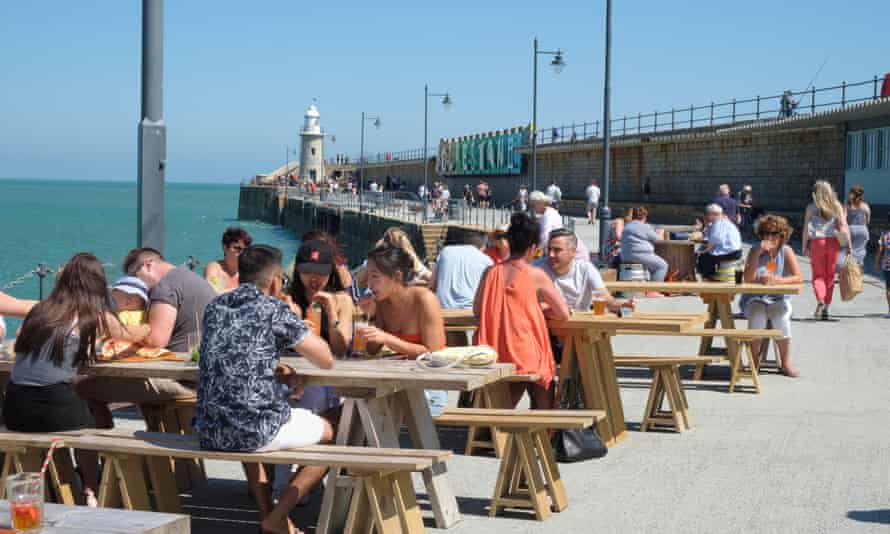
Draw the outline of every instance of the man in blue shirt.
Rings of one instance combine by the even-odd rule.
[[[726,261],[737,260],[741,258],[742,250],[741,236],[737,227],[725,217],[722,208],[715,203],[707,206],[705,217],[708,224],[708,244],[698,257],[698,269],[703,278],[708,279],[713,278],[719,264]]]
[[[278,382],[292,387],[294,397],[300,394],[299,380],[292,369],[279,363],[279,352],[286,348],[295,348],[305,359],[326,370],[333,366],[333,358],[327,343],[308,329],[287,303],[273,296],[282,293],[281,252],[274,247],[255,245],[244,250],[238,258],[240,283],[236,289],[213,299],[205,309],[200,347],[198,396],[193,424],[202,448],[226,451],[271,451],[306,446],[333,439],[331,424],[306,409],[290,407],[287,397],[279,393]],[[249,486],[259,508],[264,532],[292,531],[287,514],[324,476],[326,469],[322,466],[303,467],[280,497],[279,503],[273,507],[267,480],[259,464],[244,464]]]

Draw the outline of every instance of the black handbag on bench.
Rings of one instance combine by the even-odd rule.
[[[553,438],[553,446],[557,462],[568,463],[582,461],[594,458],[601,458],[607,454],[608,450],[595,428],[593,425],[589,428],[557,430]],[[585,409],[581,390],[573,379],[567,379],[560,394],[560,409]]]

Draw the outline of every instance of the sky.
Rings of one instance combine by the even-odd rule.
[[[236,182],[283,165],[289,148],[297,149],[305,109],[315,97],[324,129],[337,137],[335,145],[327,141],[324,155],[359,154],[361,111],[381,117],[381,128],[366,130],[366,153],[411,149],[423,147],[423,86],[428,83],[432,92],[450,92],[455,103],[447,113],[435,99],[430,100],[430,145],[439,139],[529,124],[532,112],[532,40],[537,35],[543,49],[563,49],[567,67],[557,76],[540,58],[538,124],[544,127],[602,119],[605,0],[555,0],[550,2],[454,0],[443,2],[342,0],[333,2],[269,0],[165,1],[164,54],[164,116],[168,125],[167,176],[169,180]],[[827,0],[749,0],[741,4],[724,0],[613,0],[612,116],[660,111],[804,88],[825,62],[815,81],[816,87],[869,79],[890,71],[890,1],[857,0],[844,7]],[[4,3],[0,31],[0,177],[135,180],[141,56],[141,0],[34,0]]]

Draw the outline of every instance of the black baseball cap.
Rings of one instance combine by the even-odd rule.
[[[328,275],[333,271],[334,261],[332,250],[328,243],[320,240],[313,240],[304,243],[300,246],[295,260],[296,268],[298,272]]]

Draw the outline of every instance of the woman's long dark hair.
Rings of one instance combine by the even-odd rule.
[[[373,261],[376,267],[386,276],[391,279],[399,281],[405,286],[414,274],[414,259],[411,254],[399,247],[391,244],[381,244],[370,251],[367,258],[369,263]]]
[[[97,258],[92,253],[79,253],[70,259],[61,271],[52,292],[47,299],[37,304],[26,317],[15,345],[16,353],[38,358],[44,345],[51,343],[49,354],[51,361],[59,367],[63,363],[65,342],[69,334],[76,328],[79,333],[79,346],[73,362],[75,366],[95,361],[96,355],[95,346],[99,331],[107,331],[105,313],[113,313],[108,294],[107,282],[104,270]]]

